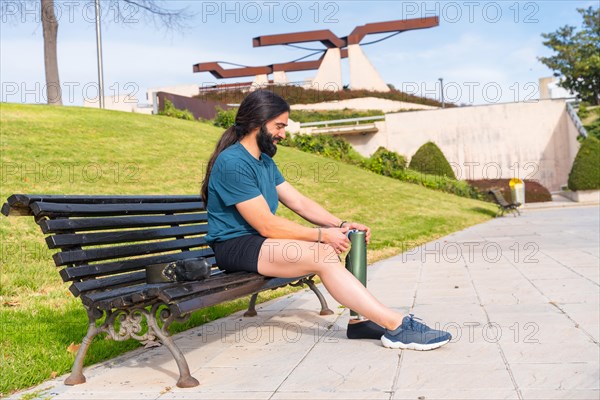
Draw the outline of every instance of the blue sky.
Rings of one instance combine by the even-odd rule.
[[[283,46],[252,48],[252,40],[254,36],[321,29],[329,29],[339,36],[346,36],[357,26],[365,23],[439,15],[439,27],[399,34],[383,42],[365,46],[363,50],[386,82],[411,93],[439,99],[439,77],[444,79],[446,99],[457,103],[476,104],[534,100],[538,98],[537,79],[552,74],[536,57],[550,54],[542,44],[541,34],[567,24],[579,27],[582,22],[576,8],[598,5],[598,1],[366,1],[168,1],[163,3],[171,7],[186,7],[197,15],[182,32],[166,32],[143,19],[139,10],[132,8],[118,19],[111,10],[109,0],[102,0],[105,95],[131,94],[145,104],[146,89],[165,85],[223,83],[236,80],[218,81],[208,73],[192,73],[192,64],[208,61],[227,61],[247,65],[261,65],[291,61],[311,52]],[[38,14],[39,1],[1,0],[0,65],[1,101],[35,103],[45,103],[42,29]],[[84,97],[95,97],[97,90],[96,47],[92,0],[57,0],[59,24],[58,39],[59,68],[64,104],[81,105]],[[289,80],[302,80],[313,76],[315,71],[288,74]],[[343,81],[349,83],[347,60],[343,65]],[[368,42],[386,35],[369,35],[362,42]],[[305,47],[324,48],[320,43],[309,43]],[[15,18],[9,14],[24,12]],[[244,77],[236,81],[252,80]]]

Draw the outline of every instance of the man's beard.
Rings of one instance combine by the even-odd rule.
[[[261,152],[266,154],[270,157],[273,157],[277,151],[277,147],[274,142],[274,137],[267,130],[265,125],[262,125],[256,140],[259,148]]]

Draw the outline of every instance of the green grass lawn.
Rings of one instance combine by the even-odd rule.
[[[207,161],[222,130],[206,124],[163,117],[72,107],[54,107],[0,103],[0,144],[2,159],[0,198],[3,202],[12,193],[65,194],[197,194]],[[74,298],[60,278],[40,230],[31,217],[0,217],[0,239],[2,263],[0,279],[0,369],[2,373],[0,396],[28,387],[69,371],[74,357],[68,346],[81,342],[87,327],[87,318],[79,300]],[[494,206],[488,203],[462,198],[384,177],[352,166],[281,146],[275,159],[287,180],[341,218],[365,223],[371,226],[373,233],[369,254],[370,262],[394,255],[409,248],[491,218],[495,213]],[[108,359],[138,346],[134,341],[119,343],[96,338],[86,358],[87,365]],[[247,301],[241,300],[197,312],[186,325],[173,327],[181,330],[244,308]],[[295,218],[290,211],[281,206],[280,215]],[[280,290],[271,295],[282,295],[288,291]]]

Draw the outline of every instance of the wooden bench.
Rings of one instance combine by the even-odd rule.
[[[492,189],[487,193],[491,194],[494,200],[498,207],[498,211],[496,216],[500,216],[504,215],[504,212],[511,212],[516,213],[520,216],[520,212],[518,209],[519,206],[521,206],[521,203],[515,202],[510,203],[506,201],[499,189]]]
[[[114,340],[135,339],[139,341],[158,340],[170,350],[178,366],[180,375],[176,385],[180,387],[193,387],[199,384],[191,375],[184,355],[174,342],[168,330],[172,322],[186,320],[193,311],[252,294],[246,316],[256,316],[255,303],[259,292],[289,285],[307,285],[317,296],[321,304],[321,315],[332,314],[311,275],[291,279],[271,278],[248,272],[225,273],[217,268],[212,250],[206,244],[204,238],[208,228],[206,209],[199,196],[95,196],[29,195],[15,194],[8,198],[1,211],[5,216],[32,215],[44,234],[49,248],[59,250],[53,256],[56,267],[62,267],[60,274],[64,282],[71,282],[70,289],[73,295],[80,298],[88,316],[88,330],[77,353],[70,376],[64,382],[68,385],[84,383],[85,377],[82,372],[85,355],[94,337],[103,332]],[[146,283],[146,265],[203,257],[212,265],[210,277],[204,280],[187,282]],[[145,319],[147,327],[139,322]]]

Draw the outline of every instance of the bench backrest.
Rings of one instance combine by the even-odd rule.
[[[3,215],[33,215],[41,229],[47,236],[46,241],[49,248],[60,250],[52,256],[57,267],[64,267],[59,273],[65,282],[72,282],[70,290],[76,297],[86,292],[129,286],[145,282],[145,267],[150,264],[169,262],[186,258],[205,257],[213,266],[213,273],[217,272],[213,253],[204,240],[208,228],[206,211],[200,196],[76,196],[42,195],[12,195],[2,207]]]
[[[507,207],[511,205],[511,204],[506,201],[504,197],[500,191],[496,189],[493,189],[488,192],[491,194],[492,194],[495,200],[499,205],[503,207]]]

